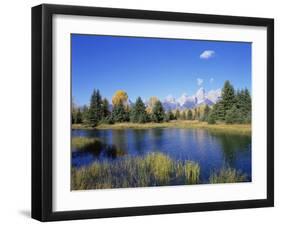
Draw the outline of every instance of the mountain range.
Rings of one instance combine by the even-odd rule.
[[[170,95],[163,100],[162,103],[166,111],[169,110],[173,110],[177,109],[181,110],[186,108],[191,109],[197,107],[201,105],[208,105],[210,106],[218,102],[218,101],[221,97],[221,91],[220,89],[214,90],[212,90],[206,93],[205,89],[202,87],[197,90],[197,92],[193,95],[189,96],[185,93],[184,93],[177,99]]]
[[[195,108],[202,105],[207,105],[211,106],[218,102],[220,100],[221,96],[221,89],[213,90],[208,91],[210,92],[206,92],[204,88],[202,87],[197,90],[197,92],[193,95],[189,96],[185,93],[184,93],[178,98],[177,99],[171,95],[167,96],[164,100],[161,101],[165,110],[166,111],[180,109],[178,110],[190,109]],[[134,103],[133,103],[129,98],[128,103],[129,106],[133,106]],[[148,105],[148,101],[144,101],[144,102],[146,106]]]

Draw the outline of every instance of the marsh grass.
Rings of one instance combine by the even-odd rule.
[[[182,162],[173,160],[166,155],[157,152],[153,152],[143,157],[127,157],[111,162],[107,161],[99,162],[94,162],[92,165],[78,169],[73,167],[72,170],[72,178],[71,183],[72,190],[100,189],[105,188],[120,188],[135,187],[158,186],[182,184],[199,184],[200,168],[199,164],[191,161]]]
[[[162,153],[158,152],[152,152],[144,156],[126,156],[126,152],[120,150],[113,145],[104,144],[101,140],[96,138],[74,137],[72,140],[72,149],[80,152],[89,152],[97,155],[104,151],[107,157],[116,158],[114,161],[105,160],[101,161],[95,161],[89,166],[78,168],[72,167],[71,174],[71,190],[78,190],[94,189],[117,188],[140,187],[194,184],[207,183],[230,183],[243,182],[247,181],[247,175],[241,173],[241,172],[231,168],[222,168],[221,170],[212,172],[209,181],[200,181],[200,166],[197,162],[191,161],[186,161],[174,160]]]
[[[217,172],[213,172],[210,177],[210,183],[230,183],[243,182],[247,181],[247,175],[242,173],[242,172],[235,170],[237,169],[227,168],[223,168]]]
[[[200,169],[200,168],[199,164],[192,161],[187,161],[185,164],[185,174],[187,179],[187,183],[191,184],[195,184],[199,183]]]

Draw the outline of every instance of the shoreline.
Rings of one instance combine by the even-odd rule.
[[[86,129],[91,130],[98,129],[96,130],[103,129],[112,129],[116,130],[129,129],[141,129],[163,128],[168,128],[191,129],[205,129],[218,132],[237,133],[244,135],[251,135],[251,124],[227,124],[223,123],[213,124],[209,124],[206,122],[196,121],[180,120],[176,120],[178,121],[174,121],[159,123],[143,123],[145,124],[138,123],[134,123],[128,122],[112,124],[101,124],[94,128],[84,124],[72,124],[72,129]]]

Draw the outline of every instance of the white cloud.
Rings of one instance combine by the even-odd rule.
[[[200,78],[197,78],[197,85],[200,86],[203,84],[204,80]]]
[[[207,50],[203,51],[200,55],[200,58],[203,59],[208,59],[214,56],[215,55],[215,51],[211,50]]]
[[[210,83],[213,83],[214,82],[214,78],[210,78]]]

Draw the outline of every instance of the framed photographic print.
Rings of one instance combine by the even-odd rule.
[[[261,207],[274,206],[274,23],[273,19],[121,9],[55,5],[43,5],[32,7],[32,217],[42,221],[111,217]]]

